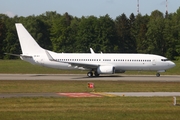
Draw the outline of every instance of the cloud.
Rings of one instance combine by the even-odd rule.
[[[14,17],[15,15],[15,14],[9,11],[6,11],[4,14],[8,15],[10,17]]]

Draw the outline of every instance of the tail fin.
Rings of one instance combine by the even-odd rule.
[[[19,39],[22,52],[24,55],[35,54],[40,52],[44,50],[37,44],[37,43],[34,39],[24,27],[21,23],[17,23],[15,24]]]

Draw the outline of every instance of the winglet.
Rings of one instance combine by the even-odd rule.
[[[92,48],[90,48],[91,54],[95,54],[95,53]]]

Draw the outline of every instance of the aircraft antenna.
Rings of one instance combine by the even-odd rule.
[[[139,15],[139,0],[137,0],[137,12]]]
[[[166,0],[166,14],[168,14],[168,0]]]

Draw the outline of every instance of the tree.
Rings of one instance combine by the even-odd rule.
[[[95,48],[94,46],[96,43],[97,38],[96,35],[97,37],[95,30],[97,19],[97,17],[91,16],[87,17],[86,19],[86,17],[82,17],[79,23],[77,34],[76,47],[77,52],[85,53],[89,52],[89,49],[90,47]]]
[[[137,31],[136,33],[137,30],[135,30],[136,28],[136,24],[135,23],[136,19],[133,13],[130,15],[129,21],[130,29],[130,35],[131,43],[130,48],[134,49],[133,50],[132,52],[137,52],[137,48],[136,50],[137,47],[136,36]]]
[[[135,42],[132,36],[131,35],[131,28],[129,19],[127,18],[125,14],[121,14],[123,15],[117,17],[115,21],[116,25],[116,27],[118,38],[119,44],[118,44],[120,47],[121,48],[120,51],[124,53],[132,53],[136,52],[135,45],[136,47]]]
[[[145,15],[146,16],[142,16],[141,14],[138,14],[136,17],[135,24],[134,22],[135,26],[133,30],[135,31],[136,47],[136,51],[139,53],[148,53],[147,50],[148,46],[146,34],[148,29],[147,26],[147,25],[149,21],[149,16]]]
[[[177,37],[173,36],[173,32],[175,32],[174,29],[175,31],[174,26],[172,21],[173,20],[168,17],[166,17],[164,21],[164,25],[163,36],[165,43],[165,56],[170,59],[174,59],[174,56],[178,55],[177,54],[175,49],[176,43],[176,38]]]
[[[52,25],[51,32],[51,37],[52,35],[51,39],[53,47],[53,50],[57,52],[72,52],[72,49],[71,44],[75,41],[72,39],[70,32],[71,34],[71,26],[70,28],[71,22],[73,18],[72,16],[68,15],[68,13],[65,13],[64,15],[54,20]]]
[[[166,44],[164,39],[163,36],[164,24],[164,20],[163,13],[159,12],[161,11],[156,10],[151,13],[150,20],[148,24],[148,30],[146,36],[147,36],[148,44],[149,45],[147,49],[147,52],[152,54],[156,54],[163,55],[165,54],[165,44]]]
[[[70,40],[71,40],[69,44],[70,44],[70,51],[68,52],[73,52],[74,53],[78,52],[77,47],[79,45],[75,44],[79,42],[76,42],[79,40],[77,34],[78,34],[80,19],[76,17],[73,19],[72,20],[70,26],[70,30],[69,34],[71,34],[69,36]]]
[[[102,16],[98,19],[97,20],[95,28],[95,32],[96,36],[95,38],[96,40],[94,45],[95,47],[95,51],[101,52],[102,51],[107,53],[108,52],[118,52],[119,48],[119,46],[117,44],[117,40],[116,33],[115,24],[113,20],[108,16],[110,15],[104,15],[106,16]]]
[[[6,36],[4,40],[3,39],[3,44],[2,51],[5,53],[13,53],[17,54],[20,53],[20,47],[18,39],[17,34],[15,27],[15,23],[16,23],[14,18],[12,18],[6,17],[4,20],[4,22],[6,26],[6,34],[5,32]],[[6,55],[5,54],[3,58],[5,59],[16,58],[17,58],[17,57]]]
[[[112,52],[135,53],[135,52],[142,53],[149,53],[162,55],[167,57],[170,59],[177,59],[180,55],[180,8],[174,13],[166,13],[166,15],[157,10],[153,11],[150,16],[146,15],[142,16],[140,13],[136,16],[133,14],[131,14],[128,19],[125,14],[118,15],[115,20],[111,19],[108,15],[98,17],[92,16],[85,17],[83,16],[80,18],[74,17],[66,13],[62,15],[54,11],[48,11],[42,14],[37,16],[33,15],[25,17],[19,16],[21,17],[16,16],[10,19],[7,15],[0,14],[0,58],[9,59],[14,57],[7,55],[2,54],[5,53],[13,53],[17,54],[21,53],[20,45],[15,27],[15,23],[19,22],[23,24],[39,44],[43,48],[52,50],[58,52],[82,52],[80,53],[89,52],[89,48],[91,47],[97,52]]]
[[[175,14],[174,12],[174,14],[171,21],[173,22],[170,22],[174,24],[170,27],[172,27],[172,32],[173,38],[172,36],[174,43],[175,41],[175,47],[173,46],[174,47],[177,54],[176,56],[180,56],[180,6],[179,8],[176,12]]]
[[[0,52],[0,59],[2,59],[4,55],[3,52],[3,48],[2,50],[3,46],[3,42],[6,37],[6,30],[7,32],[5,24],[3,18],[4,20],[3,16],[4,18],[4,15],[0,15],[0,49],[1,47]]]

